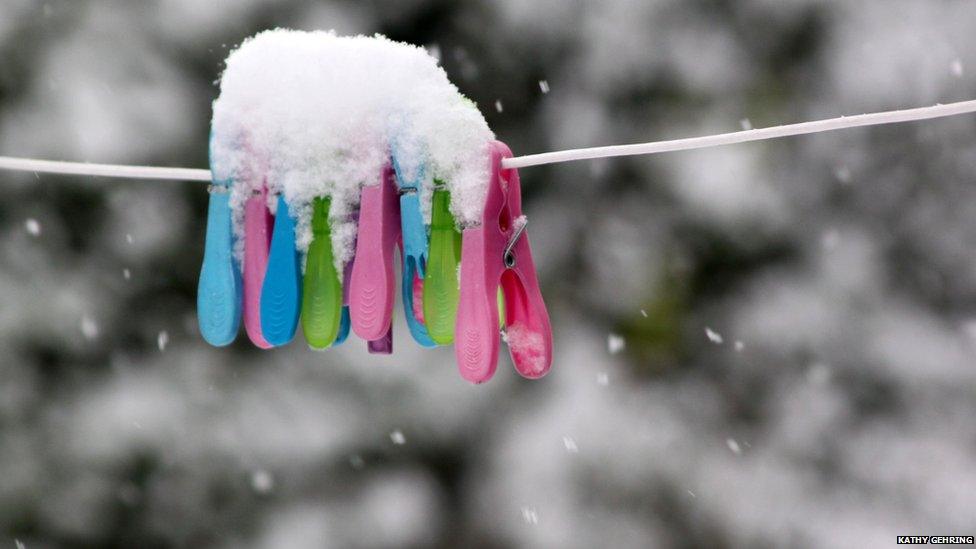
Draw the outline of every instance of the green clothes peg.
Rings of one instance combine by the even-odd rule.
[[[314,198],[312,222],[313,239],[308,249],[304,282],[301,321],[304,334],[308,345],[315,349],[325,349],[334,343],[340,328],[343,298],[341,281],[335,268],[329,221],[330,198]]]
[[[429,251],[423,287],[423,315],[429,335],[434,342],[440,345],[450,344],[454,341],[455,323],[459,298],[458,275],[458,267],[460,263],[462,239],[450,210],[450,193],[445,190],[437,189],[433,192]]]

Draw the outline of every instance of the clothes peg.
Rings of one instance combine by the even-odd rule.
[[[355,259],[355,257],[346,263],[343,270],[342,287],[342,309],[340,325],[334,346],[340,345],[347,339],[351,329],[351,318],[349,309],[349,292],[352,270]],[[351,214],[352,219],[358,227],[358,210]]]
[[[420,205],[419,194],[425,175],[422,167],[413,179],[406,178],[395,153],[392,159],[399,195],[402,242],[401,254],[402,262],[402,273],[401,290],[405,316],[410,333],[416,342],[424,347],[433,347],[437,344],[432,340],[424,324],[423,315],[415,314],[422,309],[421,295],[414,291],[416,286],[422,286],[428,253],[428,236]]]
[[[384,336],[376,340],[369,341],[367,345],[367,349],[370,354],[392,354],[393,350],[392,323]]]
[[[342,306],[339,329],[335,340],[331,347],[334,347],[340,345],[347,339],[350,332],[351,318],[350,320],[349,306]]]
[[[362,187],[359,216],[359,227],[356,248],[356,254],[350,281],[350,312],[353,332],[366,341],[385,339],[390,329],[394,302],[393,253],[400,236],[399,203],[393,179],[392,169],[388,167],[383,170],[378,182]]]
[[[313,239],[308,249],[303,286],[301,317],[303,332],[310,347],[314,349],[324,349],[334,344],[339,333],[342,319],[342,308],[343,291],[339,275],[334,266],[334,258],[329,221],[330,198],[320,198],[313,199],[313,210],[312,221]]]
[[[298,252],[295,247],[295,222],[290,213],[288,204],[283,195],[279,195],[278,199],[267,269],[262,289],[260,314],[263,337],[271,344],[277,346],[288,343],[294,336],[298,324],[301,299],[301,275]]]
[[[272,348],[271,344],[264,338],[261,327],[261,292],[266,273],[274,219],[267,205],[267,186],[262,182],[261,189],[250,196],[245,203],[244,220],[245,227],[244,244],[244,261],[243,284],[244,290],[243,311],[245,330],[251,342],[256,346],[263,349]]]
[[[454,218],[450,212],[450,194],[447,190],[435,189],[432,199],[432,216],[430,244],[423,288],[423,315],[427,330],[432,340],[441,346],[454,342],[459,293],[458,282],[458,267],[461,261],[462,235],[458,230]]]
[[[213,346],[225,346],[233,342],[239,329],[242,311],[242,278],[239,264],[233,254],[234,240],[230,202],[230,188],[233,184],[232,180],[213,180],[209,190],[208,216],[204,255],[198,287],[197,304],[199,328],[204,339]],[[213,134],[210,143],[210,162],[213,169]]]
[[[479,226],[465,228],[463,232],[460,298],[457,316],[455,351],[461,375],[475,384],[489,380],[496,369],[499,344],[499,310],[496,291],[500,285],[503,291],[505,315],[505,333],[513,363],[520,374],[528,378],[540,378],[548,372],[552,359],[552,338],[550,322],[539,288],[526,229],[527,219],[522,215],[519,177],[516,169],[501,169],[501,159],[512,156],[509,147],[497,141],[490,146],[491,175],[482,221]]]

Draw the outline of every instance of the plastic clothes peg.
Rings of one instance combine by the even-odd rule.
[[[454,341],[456,319],[459,295],[458,282],[458,267],[461,261],[462,236],[456,226],[455,220],[450,211],[450,194],[447,190],[435,189],[432,199],[432,216],[430,244],[423,290],[423,316],[429,335],[437,344],[446,345]]]
[[[261,295],[261,325],[264,338],[271,344],[276,346],[288,343],[294,336],[298,324],[301,299],[301,275],[298,252],[295,247],[295,221],[291,216],[287,202],[283,196],[279,196],[277,206],[267,269]]]
[[[262,183],[261,190],[248,198],[245,204],[244,220],[245,228],[244,243],[243,296],[243,314],[246,333],[253,344],[261,349],[267,349],[273,346],[263,337],[260,314],[261,292],[267,267],[272,230],[274,219],[267,205],[267,187]]]
[[[391,325],[384,336],[376,340],[369,341],[367,347],[368,352],[372,354],[392,354],[393,348],[392,325]]]
[[[504,293],[505,333],[513,363],[520,374],[529,378],[540,378],[549,371],[552,359],[552,338],[550,322],[540,291],[521,208],[520,184],[517,169],[501,169],[501,160],[512,155],[506,144],[497,141],[491,144],[490,158],[491,174],[482,221],[479,226],[465,228],[463,232],[460,300],[457,317],[455,351],[461,375],[475,384],[489,380],[496,369],[499,344],[499,310],[496,291],[500,285]]]
[[[239,262],[233,257],[234,240],[230,202],[230,190],[233,180],[214,180],[210,188],[204,256],[198,285],[197,306],[199,328],[204,339],[213,346],[224,346],[233,342],[239,329],[242,311],[242,279]],[[213,136],[211,135],[210,161],[213,169]]]
[[[332,345],[334,347],[340,345],[347,339],[350,332],[351,320],[348,306],[342,306],[339,330],[335,340]]]
[[[341,326],[343,292],[339,275],[334,265],[334,257],[329,222],[330,198],[320,198],[313,199],[312,229],[314,238],[308,248],[303,286],[301,314],[301,323],[306,340],[312,349],[324,349],[330,346],[336,341]]]
[[[352,269],[355,258],[353,257],[344,265],[342,284],[342,313],[339,331],[333,346],[339,345],[347,339],[351,329],[351,316],[349,310],[349,291]],[[358,225],[358,211],[352,214],[353,221]]]
[[[355,258],[351,274],[349,299],[352,330],[361,338],[369,342],[386,338],[391,325],[394,300],[393,255],[400,236],[399,203],[393,179],[392,169],[388,167],[383,170],[378,182],[362,187],[359,215],[359,226]]]
[[[414,301],[423,296],[415,291],[415,286],[422,286],[428,253],[428,236],[420,205],[419,194],[425,175],[422,167],[413,178],[407,178],[394,153],[392,162],[396,176],[396,181],[399,192],[399,200],[402,241],[401,255],[402,259],[402,271],[401,290],[405,316],[411,335],[418,344],[425,347],[433,347],[437,344],[430,337],[424,323],[423,314],[417,315],[422,309],[422,304]]]

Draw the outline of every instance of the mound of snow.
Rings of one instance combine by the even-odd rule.
[[[318,196],[332,197],[331,219],[337,267],[352,258],[356,227],[348,218],[358,205],[361,186],[377,183],[392,154],[396,155],[398,166],[407,179],[422,178],[421,203],[428,223],[434,179],[442,181],[451,192],[451,211],[462,225],[478,224],[483,207],[488,179],[487,146],[494,136],[477,107],[460,93],[434,59],[424,49],[378,36],[339,37],[332,32],[304,32],[278,29],[261,33],[247,40],[229,55],[220,83],[220,94],[213,106],[212,135],[212,168],[216,179],[232,179],[236,231],[242,235],[243,202],[265,183],[271,193],[284,193],[298,225],[297,246],[304,253],[311,240],[311,200]]]

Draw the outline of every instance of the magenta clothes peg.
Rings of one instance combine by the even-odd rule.
[[[370,342],[386,338],[391,326],[394,301],[394,280],[393,257],[400,235],[399,201],[393,179],[393,169],[386,167],[379,178],[380,182],[362,187],[359,215],[359,226],[355,256],[349,287],[349,300],[352,329],[360,338]]]
[[[251,342],[260,349],[268,349],[273,346],[266,341],[262,334],[260,313],[261,307],[261,292],[267,267],[272,230],[274,219],[267,205],[267,187],[262,185],[261,191],[255,193],[247,199],[244,213],[245,235],[245,254],[243,278],[244,292],[243,313],[246,332]]]
[[[479,226],[464,228],[462,239],[460,297],[455,330],[455,354],[462,377],[473,383],[481,383],[491,378],[496,369],[499,345],[499,310],[497,292],[500,285],[503,292],[505,316],[505,336],[515,368],[523,377],[536,378],[544,376],[550,368],[552,360],[552,337],[549,317],[540,291],[526,230],[526,218],[522,215],[519,176],[516,169],[502,169],[501,160],[513,154],[505,144],[495,141],[490,146],[491,175],[482,221]]]

